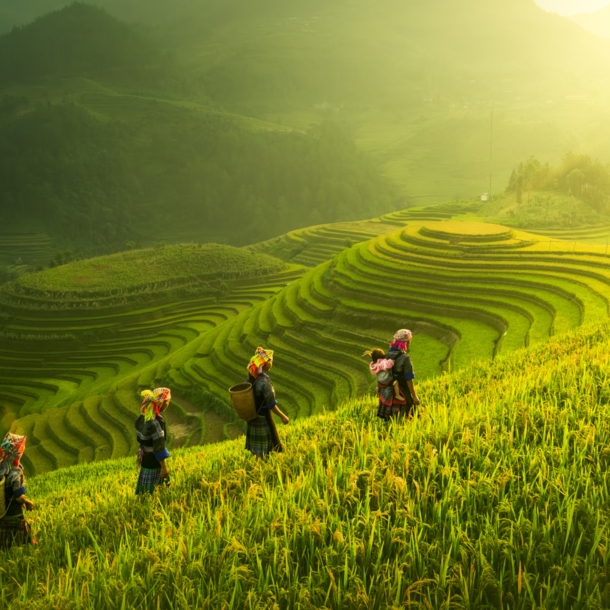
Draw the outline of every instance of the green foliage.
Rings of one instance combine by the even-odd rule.
[[[129,136],[125,126],[102,124],[85,111],[73,104],[41,106],[0,130],[0,179],[8,199],[3,200],[1,212],[8,226],[26,216],[42,219],[51,233],[64,235],[75,240],[80,236],[95,243],[129,237],[128,225],[134,222],[134,209],[130,202],[130,190],[134,190],[134,178],[126,171],[124,154],[117,147],[118,141]]]
[[[322,415],[279,429],[287,451],[258,461],[243,450],[243,439],[210,447],[173,452],[171,463],[172,486],[149,499],[133,495],[137,474],[132,458],[62,470],[27,481],[29,493],[39,506],[30,516],[39,548],[19,548],[0,553],[5,559],[0,575],[4,603],[15,608],[118,608],[148,605],[179,610],[196,607],[243,606],[260,610],[274,606],[305,609],[440,608],[450,603],[456,608],[509,606],[521,610],[537,607],[577,610],[607,607],[610,603],[605,554],[609,541],[609,495],[604,473],[609,463],[608,386],[610,366],[610,329],[606,326],[560,337],[547,344],[421,384],[419,392],[425,402],[415,420],[387,425],[376,419],[374,400],[354,401],[335,413]]]
[[[580,199],[598,212],[609,213],[608,202],[610,198],[610,167],[585,155],[568,154],[558,167],[552,167],[548,164],[543,164],[535,158],[531,158],[513,171],[506,192],[516,194],[517,203],[522,203],[523,191],[553,191],[573,196]]]
[[[0,266],[0,285],[1,285],[10,281],[14,279],[15,275],[15,273],[5,266]]]

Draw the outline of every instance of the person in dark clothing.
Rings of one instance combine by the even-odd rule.
[[[248,365],[249,381],[253,387],[257,417],[253,420],[249,421],[247,425],[246,442],[246,449],[259,458],[268,455],[272,452],[281,452],[283,449],[271,414],[275,413],[285,425],[289,423],[289,418],[278,409],[274,388],[268,375],[273,363],[273,351],[259,347]]]
[[[371,373],[376,376],[377,382],[377,392],[379,400],[378,415],[384,419],[392,416],[400,411],[400,407],[406,403],[399,384],[394,378],[393,368],[395,363],[394,360],[387,358],[385,353],[382,349],[376,348],[366,352],[362,355],[371,357],[370,369]]]
[[[33,502],[26,497],[26,481],[20,460],[25,449],[26,437],[10,433],[7,433],[0,446],[0,480],[4,480],[2,500],[4,504],[5,514],[0,520],[0,549],[7,549],[14,545],[23,545],[29,543],[37,544],[32,538],[30,525],[24,515],[24,509],[31,511],[34,507]]]
[[[170,455],[166,448],[167,426],[162,413],[168,408],[171,398],[171,391],[167,388],[158,388],[153,391],[147,390],[142,393],[141,414],[135,422],[136,433],[139,446],[137,463],[140,469],[139,476],[136,487],[136,494],[150,494],[161,484],[169,484],[169,475],[166,462]]]
[[[400,414],[408,417],[412,416],[414,406],[418,406],[420,402],[415,390],[413,382],[415,376],[410,356],[407,352],[412,338],[411,330],[403,329],[396,333],[385,358],[395,361],[392,370],[394,380],[398,383],[402,394],[405,398],[405,402],[400,404],[396,401],[389,405],[380,402],[378,412],[378,416],[386,421]]]

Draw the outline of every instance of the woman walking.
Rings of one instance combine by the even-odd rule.
[[[388,420],[399,413],[402,406],[406,404],[405,399],[399,384],[395,381],[393,372],[394,360],[387,358],[385,352],[381,349],[377,348],[366,352],[362,355],[371,357],[370,369],[371,373],[376,376],[377,382],[377,392],[379,400],[378,416],[384,420]]]
[[[273,451],[280,453],[283,449],[271,413],[275,413],[285,425],[289,423],[289,418],[280,411],[278,407],[274,389],[268,374],[273,365],[273,351],[258,347],[248,366],[249,380],[253,387],[257,417],[247,423],[246,444],[246,449],[260,458],[269,454]]]
[[[10,548],[13,544],[22,545],[34,542],[31,535],[31,528],[24,515],[24,508],[29,511],[33,510],[34,506],[33,502],[26,497],[26,481],[21,463],[21,458],[24,452],[26,443],[26,437],[18,435],[7,433],[0,446],[0,481],[4,482],[3,495],[5,514],[0,520],[0,549]]]
[[[137,464],[141,468],[136,488],[136,494],[150,494],[161,484],[169,485],[169,475],[166,462],[170,455],[166,448],[167,426],[162,414],[168,408],[171,398],[171,391],[167,388],[158,388],[152,391],[148,390],[141,393],[143,400],[140,407],[141,413],[135,423],[136,432],[139,448]]]
[[[405,399],[405,403],[399,404],[395,401],[389,407],[380,401],[378,412],[378,416],[386,421],[399,414],[402,414],[408,417],[412,417],[413,405],[418,406],[420,402],[414,388],[413,380],[415,376],[410,356],[407,352],[409,348],[412,337],[412,332],[407,329],[401,329],[395,334],[386,358],[395,361],[392,369],[394,380],[398,383],[402,395]]]

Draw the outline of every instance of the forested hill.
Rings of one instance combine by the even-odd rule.
[[[174,35],[182,33],[180,53],[201,65],[201,75],[213,96],[239,108],[246,89],[248,101],[256,109],[277,108],[284,104],[296,107],[325,102],[349,108],[362,103],[374,103],[393,108],[396,103],[417,105],[424,99],[449,100],[453,102],[503,100],[525,95],[527,100],[588,92],[606,78],[600,72],[599,61],[610,61],[610,43],[593,37],[563,18],[546,13],[529,0],[433,0],[425,2],[406,2],[402,0],[365,0],[347,3],[336,0],[308,3],[292,0],[280,3],[232,0],[234,11],[224,13],[225,25],[211,32],[205,43],[196,36],[197,29],[206,19],[203,8],[193,14],[188,28],[183,20],[174,22]],[[278,79],[279,74],[289,78],[287,83]]]
[[[76,3],[42,17],[27,26],[14,28],[10,33],[0,38],[0,81],[4,83],[27,82],[43,77],[91,76],[115,69],[140,69],[160,60],[160,54],[153,44],[141,36],[132,28],[120,22],[100,8],[80,3]]]
[[[426,2],[405,2],[401,0],[360,0],[348,3],[338,0],[206,0],[198,3],[191,0],[90,0],[120,18],[147,24],[158,40],[199,70],[199,77],[218,100],[246,107],[279,108],[288,103],[300,107],[325,102],[352,105],[365,101],[392,104],[437,95],[461,99],[500,99],[524,94],[546,98],[555,93],[572,94],[604,79],[598,61],[610,61],[610,43],[590,35],[571,21],[543,11],[531,0],[430,0]],[[0,10],[0,28],[21,23],[69,2],[60,0],[34,0],[21,7],[13,0]]]
[[[46,231],[85,246],[124,246],[126,242],[155,243],[180,238],[222,240],[235,244],[260,241],[289,229],[323,222],[367,217],[379,210],[394,209],[402,205],[372,163],[336,128],[327,124],[307,134],[285,131],[250,131],[221,114],[199,112],[167,103],[109,96],[91,99],[116,103],[134,114],[129,120],[100,121],[85,106],[72,102],[39,106],[0,128],[0,182],[4,187],[0,213],[5,229],[29,218],[41,219]]]
[[[190,96],[183,85],[189,80],[188,67],[177,65],[175,75],[164,77],[164,60],[150,41],[96,7],[74,4],[0,38],[0,72],[10,76],[0,80],[0,221],[3,232],[45,232],[67,247],[80,247],[86,254],[124,248],[127,241],[145,243],[182,240],[221,241],[237,245],[259,241],[295,228],[330,221],[364,218],[404,206],[404,198],[398,197],[372,161],[357,149],[348,133],[329,122],[308,130],[295,130],[221,111],[194,87]],[[152,60],[158,61],[159,71],[145,73]]]
[[[496,184],[504,184],[516,163],[533,155],[545,161],[558,162],[566,150],[577,150],[610,161],[610,148],[605,107],[609,87],[610,43],[589,33],[570,20],[542,11],[533,0],[350,0],[172,0],[88,0],[121,20],[137,25],[162,51],[163,61],[174,61],[180,85],[167,83],[167,73],[153,93],[167,98],[205,96],[225,110],[302,130],[328,116],[346,123],[359,146],[376,157],[387,177],[399,185],[404,194],[423,204],[475,196],[489,189],[489,103],[495,104],[493,176]],[[0,31],[27,23],[35,17],[68,4],[70,0],[6,0],[0,4]],[[130,92],[136,89],[133,79],[122,79]],[[138,92],[152,90],[146,83],[138,83]]]

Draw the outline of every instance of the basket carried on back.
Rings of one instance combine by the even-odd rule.
[[[235,409],[239,417],[244,421],[249,422],[257,417],[254,395],[252,384],[248,383],[242,383],[229,389],[229,392]]]

